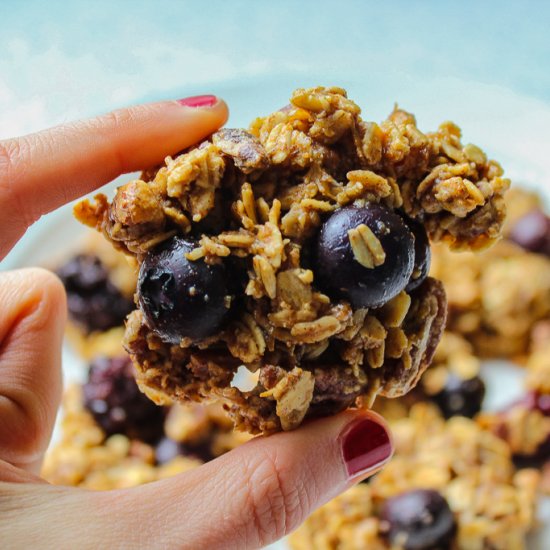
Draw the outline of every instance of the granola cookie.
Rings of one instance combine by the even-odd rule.
[[[543,489],[546,494],[550,494],[549,470],[550,466],[550,321],[545,321],[540,323],[534,328],[530,354],[526,364],[525,395],[501,411],[495,412],[484,412],[477,416],[477,421],[484,429],[488,429],[506,441],[512,451],[515,463],[519,467],[533,467],[542,468],[544,473],[544,479]]]
[[[136,308],[126,322],[125,346],[135,362],[141,388],[158,400],[162,394],[176,400],[223,399],[239,428],[254,433],[293,429],[306,417],[331,414],[361,401],[369,406],[377,394],[396,397],[412,389],[429,363],[444,326],[446,303],[442,284],[426,276],[429,265],[429,237],[458,249],[482,249],[497,240],[505,214],[503,195],[509,184],[500,167],[475,146],[461,144],[459,127],[447,122],[430,135],[420,132],[412,115],[396,108],[381,125],[361,120],[359,107],[339,88],[296,89],[288,106],[251,124],[249,131],[223,128],[206,141],[119,188],[111,204],[103,194],[75,206],[77,219],[102,232],[116,247],[135,258],[140,266]],[[232,385],[233,374],[241,364],[259,375],[257,387],[247,393]]]
[[[67,388],[63,402],[63,417],[61,423],[61,439],[46,454],[41,474],[50,483],[62,485],[77,486],[98,490],[104,490],[131,487],[171,476],[201,465],[200,460],[181,455],[176,456],[162,465],[157,465],[154,447],[142,441],[130,438],[123,434],[113,434],[108,436],[96,422],[91,413],[84,407],[81,387],[74,385]]]
[[[247,441],[250,435],[233,431],[233,423],[220,404],[203,405],[194,403],[164,407],[157,406],[140,391],[133,375],[133,367],[127,355],[109,357],[99,356],[91,361],[86,382],[82,385],[72,385],[66,391],[63,402],[63,415],[61,423],[61,440],[48,451],[43,468],[43,476],[54,484],[77,485],[95,489],[107,489],[133,486],[173,475],[211,460]]]
[[[137,268],[134,260],[116,250],[97,234],[90,234],[86,240],[82,242],[77,253],[68,258],[61,264],[54,268],[66,289],[69,319],[66,332],[69,341],[74,348],[83,358],[88,359],[98,355],[118,355],[124,352],[121,343],[123,337],[125,317],[135,308],[133,298],[137,281]]]
[[[525,549],[525,536],[535,525],[536,498],[539,475],[533,469],[515,473],[507,444],[465,417],[456,417],[444,422],[434,407],[419,403],[413,407],[409,417],[393,423],[396,451],[393,460],[368,483],[359,484],[315,512],[289,539],[293,550],[388,550],[427,550],[432,548],[518,550]]]
[[[542,211],[536,195],[515,189],[508,200],[511,221],[505,225],[505,239],[489,250],[480,254],[464,253],[452,254],[444,247],[437,245],[433,247],[431,275],[443,281],[447,293],[449,310],[447,329],[463,335],[474,347],[476,352],[484,357],[505,357],[522,356],[527,354],[532,331],[537,322],[550,318],[550,220]]]

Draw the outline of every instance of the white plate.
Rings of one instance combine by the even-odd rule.
[[[550,147],[550,106],[537,100],[518,95],[508,90],[484,84],[447,78],[416,80],[407,75],[392,73],[371,73],[363,79],[338,78],[337,71],[331,70],[329,79],[326,75],[283,74],[265,78],[225,82],[209,88],[215,93],[225,98],[232,109],[229,125],[244,126],[256,115],[269,112],[286,104],[290,93],[295,87],[322,84],[344,86],[350,95],[363,109],[363,116],[369,120],[382,120],[391,110],[395,101],[402,107],[415,113],[421,130],[433,130],[441,122],[450,118],[462,126],[465,142],[473,142],[483,147],[490,156],[499,160],[510,177],[526,186],[537,189],[550,201],[550,164],[548,158]],[[45,217],[32,227],[0,266],[4,269],[41,264],[51,265],[52,259],[63,254],[83,236],[86,230],[73,219],[69,205]],[[498,361],[499,365],[486,366],[483,372],[488,382],[487,408],[496,409],[520,395],[522,372],[510,364]],[[550,505],[547,499],[541,510],[545,518],[545,527],[530,541],[529,549],[536,550],[550,547]],[[80,360],[66,347],[64,351],[64,371],[68,380],[82,379],[83,367]],[[200,89],[177,90],[173,97],[199,93]],[[288,548],[283,541],[271,547],[279,549]],[[127,175],[109,187],[128,179]]]

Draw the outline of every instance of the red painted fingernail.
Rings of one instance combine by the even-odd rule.
[[[178,104],[188,107],[196,108],[205,107],[211,107],[217,103],[218,99],[215,95],[200,95],[198,96],[194,96],[177,100]]]
[[[362,473],[374,470],[384,464],[392,456],[392,445],[390,437],[385,427],[369,418],[363,418],[351,424],[348,429],[343,435],[342,444],[342,451],[344,460],[350,477],[354,477]]]

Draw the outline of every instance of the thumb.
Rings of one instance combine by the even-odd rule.
[[[61,395],[61,349],[66,313],[65,293],[62,285],[55,275],[42,269],[32,268],[0,273],[0,460],[31,472],[38,472],[43,453],[48,445]]]
[[[82,517],[94,518],[86,528],[86,540],[90,547],[191,548],[247,549],[261,547],[282,537],[298,526],[312,511],[355,483],[373,474],[390,458],[392,451],[391,439],[381,418],[370,412],[349,411],[337,416],[314,421],[296,431],[276,434],[266,438],[257,438],[196,470],[171,478],[132,489],[93,493],[64,489],[61,495],[59,487],[35,486],[37,491],[56,492],[55,498],[43,498],[44,506],[48,506],[47,521],[41,522],[41,540],[47,540],[52,547],[82,547]],[[25,537],[27,531],[22,527],[19,537]],[[36,519],[37,509],[28,514]]]

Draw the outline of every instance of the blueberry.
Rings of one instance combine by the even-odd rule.
[[[485,385],[482,379],[478,376],[467,379],[461,378],[453,373],[449,373],[444,388],[436,394],[430,397],[439,407],[443,415],[447,418],[454,416],[463,416],[473,418],[481,409],[485,393]]]
[[[389,301],[406,287],[413,272],[414,264],[414,237],[402,218],[395,212],[377,203],[369,203],[362,207],[349,206],[336,210],[324,223],[319,234],[316,249],[316,276],[321,287],[328,293],[348,300],[354,308],[373,308],[378,307]],[[359,243],[353,250],[352,246],[353,232]],[[361,249],[365,250],[365,258],[361,254]],[[385,255],[380,258],[380,250]]]
[[[194,340],[199,340],[215,334],[227,316],[230,301],[227,276],[224,264],[209,265],[202,259],[191,261],[186,258],[186,253],[190,252],[198,245],[194,240],[178,237],[174,237],[146,255],[141,265],[138,282],[138,302],[149,327],[168,343],[177,344],[185,337]]]
[[[152,402],[139,390],[133,375],[133,367],[129,358],[122,356],[120,357],[98,357],[91,362],[87,381],[83,387],[84,405],[92,415],[97,423],[108,436],[115,434],[123,434],[132,439],[139,439],[149,443],[154,442],[162,436],[164,419],[164,410]]]
[[[417,288],[423,283],[427,276],[430,268],[431,258],[431,250],[429,240],[424,225],[417,221],[407,217],[406,221],[407,225],[412,232],[415,238],[414,248],[415,254],[414,267],[411,277],[405,290],[410,292]]]
[[[417,489],[396,496],[387,500],[384,505],[381,514],[382,526],[382,534],[388,539],[390,543],[406,550],[436,550],[450,549],[456,528],[454,516],[445,498],[438,491],[425,489]]]
[[[116,326],[122,325],[125,318],[134,307],[132,300],[121,293],[119,289],[112,284],[109,278],[109,273],[96,255],[80,254],[71,259],[56,272],[65,286],[67,297],[68,311],[72,320],[79,325],[88,333],[95,331],[104,331]]]
[[[515,224],[510,233],[508,238],[526,250],[550,256],[550,217],[546,216],[541,210],[535,209],[521,217]]]
[[[536,404],[536,408],[545,416],[550,416],[550,395],[541,393],[533,392],[533,398]]]
[[[534,391],[529,391],[520,399],[509,406],[509,410],[519,405],[531,410],[535,410],[540,412],[545,416],[550,416],[550,395],[549,395]]]
[[[543,440],[533,454],[514,454],[513,458],[514,462],[518,468],[540,468],[544,463],[550,459],[550,436]],[[519,401],[510,405],[509,410],[517,406],[524,407],[530,410],[535,410],[546,416],[550,416],[550,396],[536,392],[529,392]]]

